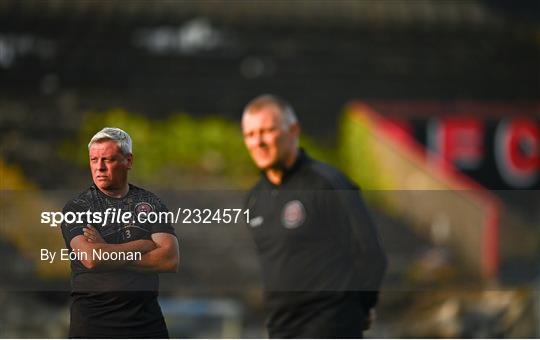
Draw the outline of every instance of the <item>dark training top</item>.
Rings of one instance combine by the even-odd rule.
[[[115,269],[87,269],[77,260],[71,260],[72,276],[71,280],[72,290],[70,337],[162,337],[167,336],[167,330],[160,307],[157,301],[159,282],[158,273],[140,273],[119,268]],[[128,194],[122,198],[113,198],[104,194],[94,185],[74,199],[68,202],[62,212],[102,212],[103,217],[107,208],[116,208],[116,212],[131,212],[132,216],[142,212],[155,212],[168,211],[164,204],[152,193],[130,184]],[[173,227],[169,224],[111,223],[109,214],[107,225],[93,224],[107,243],[119,244],[141,239],[151,239],[152,233],[167,233],[175,235]],[[63,222],[62,231],[67,248],[71,251],[70,243],[73,238],[82,234],[86,223],[78,223],[68,224]]]
[[[260,180],[250,192],[247,202],[251,217],[249,225],[260,257],[268,316],[267,325],[271,337],[307,337],[311,338],[338,337],[362,337],[362,323],[371,309],[377,303],[378,292],[386,267],[386,260],[376,228],[372,222],[356,186],[335,168],[311,158],[301,149],[295,164],[285,172],[280,185],[273,185],[263,173]]]

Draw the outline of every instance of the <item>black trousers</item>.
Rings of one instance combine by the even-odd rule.
[[[124,335],[118,336],[120,335],[110,335],[104,336],[106,335],[99,336],[93,335],[83,336],[85,335],[77,336],[71,336],[68,338],[73,339],[86,339],[90,338],[103,339],[131,339],[135,338],[140,339],[168,339],[169,335],[167,330],[164,330],[164,331],[156,333],[141,335],[136,334]]]
[[[325,339],[363,339],[363,332],[360,327],[348,328],[338,328],[327,325],[315,325],[312,327],[299,328],[293,329],[268,329],[269,334],[269,338],[298,339],[314,339],[318,338]]]
[[[362,294],[357,292],[311,292],[307,293],[285,293],[273,294],[273,299],[267,300],[267,305],[269,316],[267,323],[268,336],[272,338],[363,338],[363,331],[367,315],[363,306]]]

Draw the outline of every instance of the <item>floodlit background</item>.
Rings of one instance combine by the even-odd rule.
[[[472,0],[468,1],[405,0],[367,1],[170,1],[3,0],[0,6],[0,302],[6,313],[0,313],[0,337],[66,337],[69,312],[69,269],[66,263],[47,264],[39,260],[39,249],[64,247],[60,230],[39,223],[41,211],[61,210],[66,201],[92,184],[87,165],[87,142],[103,126],[118,126],[130,133],[134,141],[135,164],[130,181],[160,195],[171,209],[182,207],[241,207],[245,191],[258,179],[244,147],[238,122],[244,105],[257,94],[274,93],[287,98],[297,110],[303,129],[302,145],[313,155],[341,168],[362,187],[387,249],[390,265],[378,310],[378,320],[366,337],[540,337],[540,193],[540,9],[537,1]],[[239,338],[265,337],[259,268],[250,235],[244,225],[176,225],[182,256],[180,273],[161,275],[161,303],[172,337]]]

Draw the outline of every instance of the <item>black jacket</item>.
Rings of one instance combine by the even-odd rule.
[[[347,177],[338,170],[326,164],[312,159],[301,149],[295,163],[284,175],[281,185],[273,185],[264,174],[248,195],[247,206],[250,210],[250,227],[260,258],[267,305],[269,311],[268,328],[301,328],[325,313],[319,310],[318,305],[333,306],[333,315],[341,308],[350,309],[351,304],[358,306],[358,313],[366,314],[377,302],[378,291],[386,269],[387,262],[376,227],[373,223],[357,188]],[[324,319],[330,323],[337,322],[327,315]],[[313,314],[313,318],[306,318],[306,314]]]

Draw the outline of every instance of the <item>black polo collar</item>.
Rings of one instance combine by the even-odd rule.
[[[283,178],[280,184],[276,185],[269,181],[264,171],[261,171],[261,177],[264,182],[273,187],[280,187],[284,185],[290,178],[293,175],[308,161],[310,160],[310,158],[303,148],[299,148],[298,151],[297,156],[292,166],[284,170]]]

